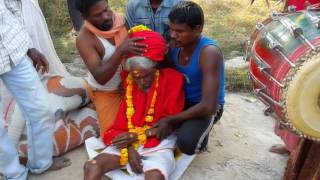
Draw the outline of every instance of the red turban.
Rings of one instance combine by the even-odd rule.
[[[142,31],[138,32],[134,32],[130,34],[129,33],[129,38],[140,37],[145,37],[145,39],[140,41],[138,41],[138,43],[145,44],[147,45],[146,52],[139,56],[141,56],[146,57],[154,61],[161,61],[163,60],[166,53],[167,47],[166,42],[162,36],[158,32],[150,31]],[[137,55],[129,53],[128,56],[128,58],[135,56],[137,56]]]

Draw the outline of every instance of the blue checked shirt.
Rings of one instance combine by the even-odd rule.
[[[23,25],[23,21],[21,9],[21,0],[0,0],[0,75],[7,72],[13,68],[10,66],[14,66],[20,63],[22,59],[26,56],[27,51],[32,47],[32,41],[27,33],[26,29]]]
[[[129,27],[130,28],[134,26],[142,24],[148,27],[154,31],[161,33],[166,40],[170,40],[169,31],[169,23],[168,16],[173,6],[174,6],[179,2],[182,0],[163,0],[162,2],[156,11],[156,12],[153,11],[149,0],[129,0],[127,7],[126,16],[126,20]]]

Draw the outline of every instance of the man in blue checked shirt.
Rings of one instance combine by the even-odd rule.
[[[154,31],[161,33],[164,38],[168,41],[170,39],[169,32],[169,28],[168,23],[169,25],[168,15],[172,8],[174,6],[179,2],[182,0],[129,0],[127,7],[126,15],[126,19],[128,27],[131,28],[134,26],[142,24],[148,27]]]

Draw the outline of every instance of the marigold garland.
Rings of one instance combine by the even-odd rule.
[[[135,26],[128,30],[128,32],[129,34],[137,32],[146,31],[153,31],[151,29],[144,25],[139,25]]]
[[[132,123],[132,118],[135,112],[134,106],[133,103],[133,94],[132,96],[133,88],[133,81],[132,76],[129,72],[129,74],[126,79],[127,86],[126,91],[126,116],[128,123],[128,129],[130,133],[136,133],[138,136],[138,141],[134,143],[133,142],[133,147],[137,150],[140,145],[144,145],[147,141],[146,130],[150,129],[150,126],[145,125],[144,127],[135,127]],[[154,108],[157,96],[157,88],[158,90],[160,72],[158,69],[156,72],[155,84],[155,88],[153,93],[151,102],[147,112],[147,115],[145,117],[145,122],[148,123],[152,122],[154,119]],[[128,161],[128,148],[124,148],[120,150],[120,165],[126,165]]]

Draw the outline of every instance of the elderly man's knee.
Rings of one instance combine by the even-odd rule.
[[[160,170],[152,170],[145,172],[145,180],[164,180],[165,178],[163,174],[162,174]]]
[[[85,175],[89,175],[98,174],[101,172],[101,168],[98,164],[94,163],[91,162],[93,161],[87,161],[84,165],[84,171]]]
[[[178,137],[177,141],[177,145],[181,152],[188,155],[192,155],[195,154],[196,146],[197,146],[197,142],[194,142],[193,139],[189,139],[188,137]]]

